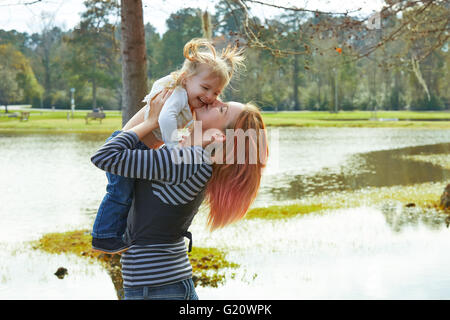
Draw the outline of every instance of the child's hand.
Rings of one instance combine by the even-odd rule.
[[[216,145],[218,145],[216,146],[222,145],[225,140],[225,135],[219,132],[218,132],[208,138],[203,138],[202,143],[202,147],[205,148],[208,146],[212,147]]]
[[[189,136],[182,136],[182,138],[179,142],[179,146],[182,147],[187,147],[191,146],[191,140]]]
[[[201,143],[200,141],[193,141],[192,136],[182,136],[181,140],[179,142],[179,146],[182,147],[188,147],[194,145],[201,145],[203,149],[204,148],[205,148],[209,145],[213,146],[213,144],[222,144],[225,140],[225,135],[222,135],[224,134],[218,132],[218,133],[208,137],[202,137]]]

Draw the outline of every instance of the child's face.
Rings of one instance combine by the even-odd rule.
[[[220,78],[216,76],[211,74],[209,67],[204,67],[200,69],[200,72],[195,75],[188,77],[185,81],[185,88],[187,92],[189,106],[193,109],[200,108],[212,103],[215,101],[222,91],[224,86]]]

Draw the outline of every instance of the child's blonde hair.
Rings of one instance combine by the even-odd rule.
[[[199,73],[202,66],[206,66],[210,68],[211,73],[219,78],[223,87],[226,87],[229,83],[234,73],[244,66],[244,60],[243,51],[234,46],[229,45],[221,51],[220,55],[217,54],[216,50],[209,40],[201,38],[195,38],[186,43],[183,52],[185,59],[182,68],[171,73],[175,80],[174,87],[182,84],[184,80]]]

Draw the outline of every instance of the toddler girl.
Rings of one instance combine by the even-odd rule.
[[[163,106],[158,121],[160,127],[152,132],[156,138],[163,141],[168,148],[172,148],[178,145],[177,129],[190,126],[195,117],[195,109],[204,107],[213,103],[230,81],[233,74],[237,68],[243,65],[243,59],[242,52],[235,47],[227,47],[218,55],[213,45],[207,39],[193,39],[184,46],[184,54],[185,60],[181,69],[167,76],[156,81],[152,87],[151,91],[143,100],[147,103],[144,117],[147,118],[150,106],[150,101],[166,87],[174,90]],[[128,213],[132,202],[134,186],[134,180],[109,173],[106,173],[108,181],[107,192],[101,203],[94,223],[92,235],[92,246],[94,250],[112,254],[120,253],[128,249],[131,244],[126,244],[122,239],[125,230]],[[141,141],[136,148],[145,149],[148,148]],[[108,140],[114,137],[122,131],[115,131]]]

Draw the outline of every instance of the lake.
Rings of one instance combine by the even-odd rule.
[[[432,210],[424,210],[414,207],[405,209],[404,204],[394,201],[367,202],[365,194],[387,194],[399,192],[428,192],[439,196],[450,179],[450,130],[371,128],[269,128],[270,150],[269,160],[254,207],[293,203],[314,197],[326,202],[338,196],[354,201],[349,207],[281,220],[245,220],[211,234],[205,229],[206,213],[202,207],[191,228],[195,246],[216,247],[227,252],[227,259],[240,265],[239,269],[228,271],[227,281],[218,288],[197,287],[200,299],[450,299],[450,242],[445,217]],[[0,203],[0,299],[117,299],[110,277],[100,266],[71,255],[52,255],[30,249],[27,243],[47,233],[91,228],[99,204],[105,192],[106,180],[104,173],[90,164],[90,157],[108,136],[93,134],[0,134]],[[61,280],[53,274],[61,265],[69,269],[69,275]]]

